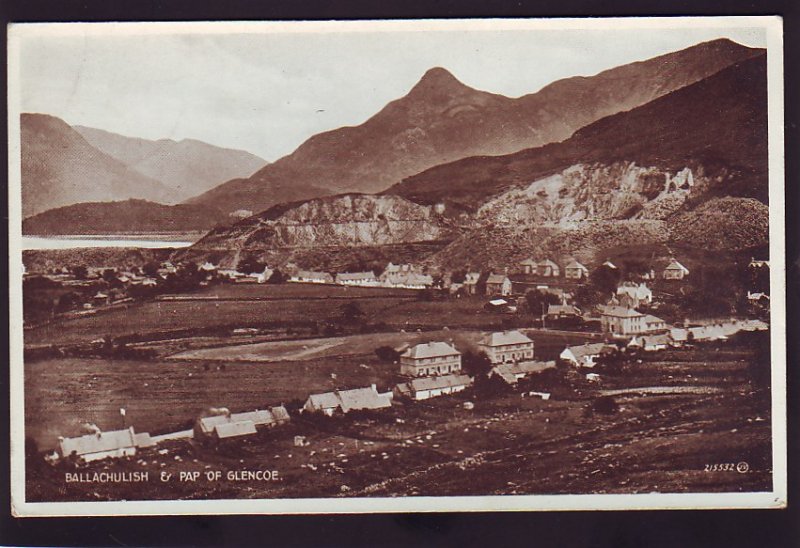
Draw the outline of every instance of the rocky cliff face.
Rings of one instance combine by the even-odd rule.
[[[662,219],[678,210],[693,191],[708,187],[705,177],[695,177],[691,169],[687,167],[676,173],[654,167],[642,167],[633,162],[614,162],[610,164],[575,164],[555,174],[536,180],[529,184],[509,190],[490,200],[478,210],[478,219],[483,222],[508,223],[557,223],[565,227],[575,222],[591,220],[607,220],[637,218],[642,219]]]
[[[334,197],[311,200],[289,209],[272,218],[267,213],[249,218],[234,225],[214,230],[192,247],[192,252],[224,252],[228,263],[236,264],[242,251],[255,254],[272,250],[297,248],[378,246],[433,241],[443,237],[448,230],[430,207],[419,205],[399,197],[360,195],[343,195]]]

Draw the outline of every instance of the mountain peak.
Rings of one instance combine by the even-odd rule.
[[[436,90],[444,90],[471,89],[460,81],[451,73],[447,69],[440,67],[433,67],[425,72],[421,79],[414,87],[411,91],[418,90],[416,91],[425,90],[429,91]]]

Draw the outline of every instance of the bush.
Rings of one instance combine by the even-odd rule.
[[[470,351],[466,351],[462,356],[462,369],[467,374],[474,377],[486,376],[491,371],[492,367],[491,362],[486,354],[482,352],[476,354]]]
[[[401,354],[389,346],[380,346],[374,350],[376,355],[381,361],[389,363],[393,363],[400,359],[399,358]]]
[[[617,403],[613,397],[609,396],[602,396],[597,398],[593,401],[591,409],[595,412],[608,415],[616,413],[618,411],[619,407]]]

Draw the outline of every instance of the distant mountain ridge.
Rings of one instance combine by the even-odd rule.
[[[81,202],[118,200],[136,197],[164,203],[173,203],[179,199],[173,191],[162,183],[131,169],[123,163],[92,146],[76,131],[60,118],[44,114],[25,113],[20,116],[21,132],[21,174],[22,216],[27,217],[54,208]]]
[[[77,125],[73,128],[96,148],[117,159],[133,170],[161,182],[175,193],[178,201],[182,201],[212,188],[231,179],[249,176],[266,165],[267,161],[246,151],[218,147],[195,139],[185,139],[178,141],[170,139],[149,140],[124,136],[104,130]]]
[[[222,227],[180,254],[197,258],[208,256],[234,265],[241,256],[256,255],[273,264],[287,261],[313,266],[312,257],[320,257],[321,249],[331,256],[359,248],[372,255],[382,246],[429,244],[429,254],[417,260],[433,266],[503,268],[527,256],[574,255],[589,261],[611,249],[639,246],[703,245],[702,249],[741,250],[765,245],[768,234],[768,177],[766,56],[763,52],[634,109],[609,116],[582,128],[567,140],[506,155],[472,157],[437,166],[407,179],[378,195],[359,195],[357,200],[333,196],[273,208],[230,227]],[[392,204],[393,216],[384,215],[386,204]]]
[[[727,68],[697,83],[675,91],[640,107],[604,118],[579,130],[565,141],[498,157],[472,157],[437,166],[408,178],[386,190],[386,194],[399,195],[421,204],[443,203],[460,210],[475,212],[492,197],[512,188],[522,188],[536,181],[559,174],[574,166],[610,165],[619,162],[633,162],[639,166],[675,173],[688,168],[707,177],[716,194],[756,198],[767,203],[767,128],[766,55],[762,54]],[[586,193],[589,189],[582,185],[575,191]],[[658,184],[663,188],[665,180],[663,172]]]
[[[143,232],[185,232],[209,230],[218,224],[226,221],[227,217],[215,209],[205,206],[181,204],[175,205],[164,205],[142,200],[130,199],[123,201],[74,204],[46,211],[23,220],[22,231],[24,235],[67,235],[90,234],[113,234]]]
[[[503,155],[565,139],[578,129],[603,117],[636,107],[709,76],[735,63],[759,54],[762,50],[748,48],[727,40],[715,40],[661,56],[611,69],[589,77],[575,77],[557,81],[537,92],[515,99],[473,89],[463,84],[442,67],[429,70],[407,95],[392,102],[361,125],[336,129],[313,136],[292,153],[263,168],[248,178],[229,181],[187,202],[213,204],[228,212],[241,209],[261,211],[279,203],[347,192],[381,192],[392,184],[434,166],[477,155]]]

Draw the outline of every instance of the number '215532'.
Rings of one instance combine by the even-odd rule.
[[[733,463],[723,463],[705,464],[704,470],[705,472],[728,471],[735,471],[741,473],[745,473],[749,471],[749,464],[743,461],[735,464]]]

